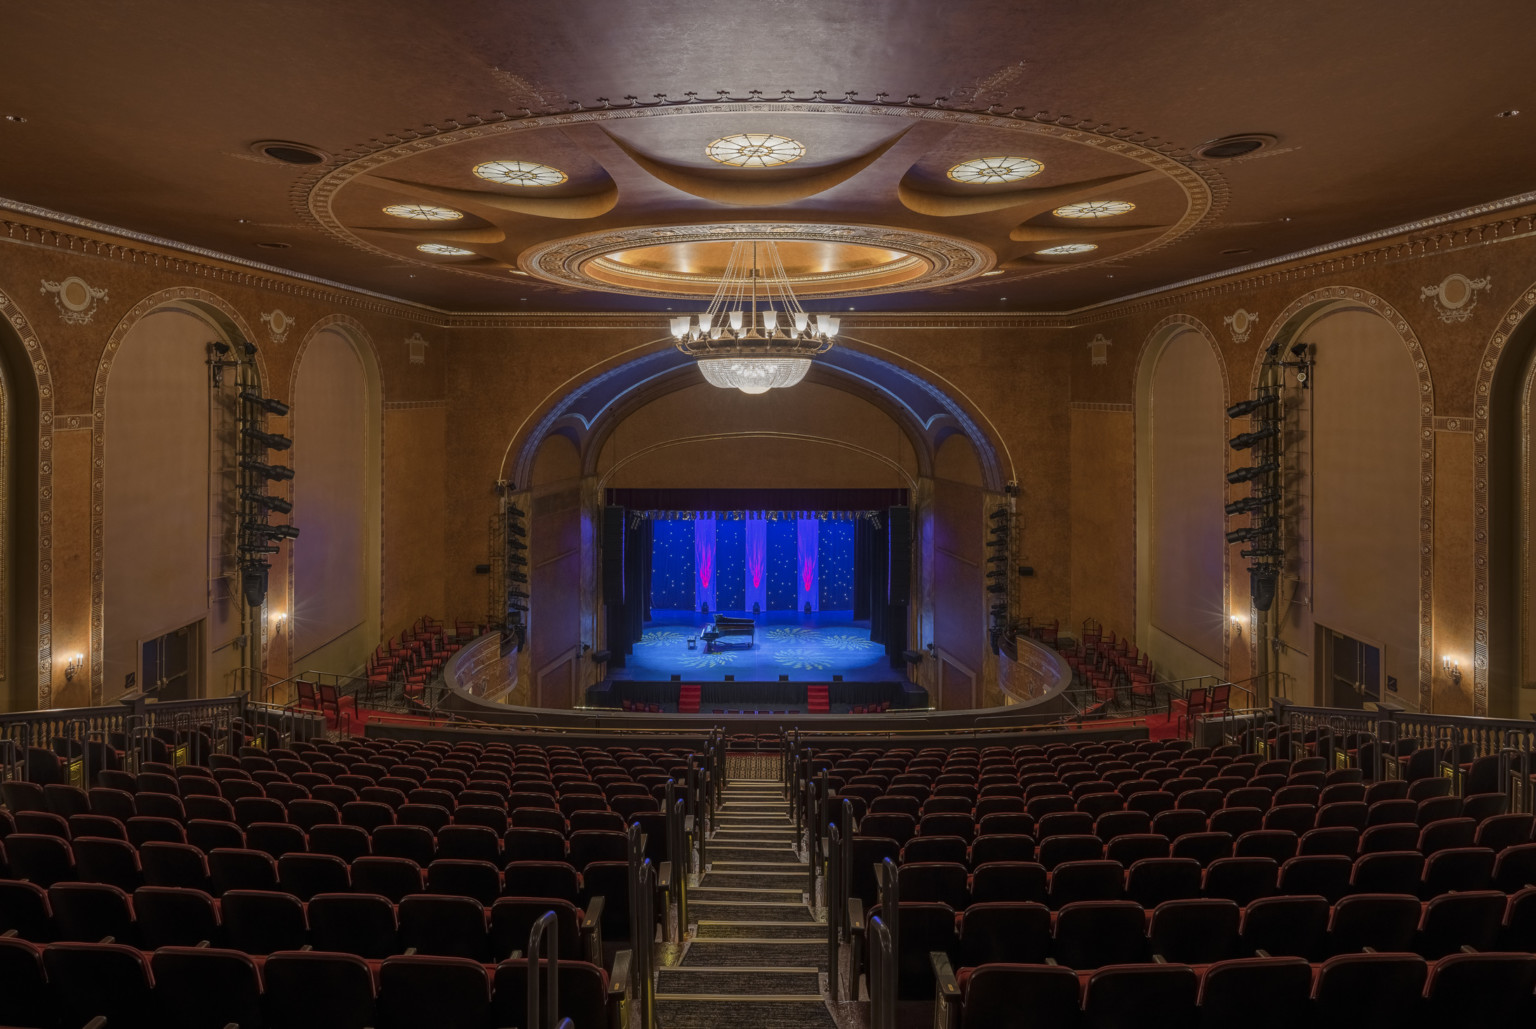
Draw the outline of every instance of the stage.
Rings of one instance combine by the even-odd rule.
[[[701,634],[712,616],[689,611],[654,611],[623,667],[609,670],[614,681],[668,681],[675,674],[687,682],[723,682],[728,674],[737,682],[774,681],[787,674],[791,682],[829,683],[835,674],[850,682],[886,682],[905,678],[903,670],[891,668],[883,646],[870,640],[868,621],[854,621],[852,611],[825,611],[809,615],[788,611],[759,614],[753,647],[747,649],[740,638],[726,638],[727,646],[707,653]],[[696,639],[695,650],[686,646],[690,636]],[[749,613],[721,612],[747,618]]]

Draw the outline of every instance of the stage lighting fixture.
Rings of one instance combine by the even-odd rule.
[[[269,413],[279,416],[287,415],[290,409],[288,405],[272,398],[264,397],[252,390],[247,389],[240,392],[240,396],[243,400],[259,406]]]
[[[280,552],[280,547],[274,543],[265,543],[261,544],[255,544],[243,545],[239,548],[243,553],[264,554],[275,554]]]
[[[1249,415],[1270,404],[1274,403],[1278,398],[1276,394],[1269,394],[1236,403],[1226,409],[1226,416],[1230,419],[1237,418]]]
[[[267,593],[269,564],[264,561],[253,561],[245,564],[241,569],[242,590],[248,606],[257,607],[262,603]]]
[[[1229,446],[1234,450],[1246,450],[1259,442],[1278,436],[1280,429],[1278,425],[1272,424],[1254,431],[1240,434],[1229,441]]]
[[[264,432],[251,426],[247,426],[242,429],[242,435],[248,438],[259,441],[266,448],[283,452],[292,446],[292,439],[282,435]]]
[[[1272,498],[1265,496],[1253,496],[1235,501],[1225,505],[1225,513],[1230,516],[1259,511],[1272,501]]]
[[[280,465],[269,465],[263,462],[243,458],[240,462],[240,467],[256,472],[269,480],[280,481],[291,480],[294,476],[294,471],[291,467]]]
[[[1255,609],[1262,611],[1268,611],[1272,605],[1276,595],[1277,575],[1273,569],[1261,568],[1252,568],[1250,572],[1250,581],[1251,595]]]
[[[1234,470],[1226,475],[1226,481],[1231,484],[1239,484],[1251,481],[1262,476],[1280,471],[1277,461],[1270,461],[1259,465],[1243,467]]]
[[[297,538],[300,530],[295,526],[283,524],[274,525],[262,522],[245,522],[243,528],[250,534],[261,537],[290,539]]]
[[[281,498],[268,496],[249,490],[242,490],[241,495],[243,499],[269,510],[284,514],[291,513],[293,506],[291,502]]]
[[[1308,350],[1309,344],[1304,342],[1298,342],[1290,347],[1290,352],[1293,356],[1300,357],[1304,356]]]
[[[1253,541],[1272,532],[1272,527],[1253,526],[1229,531],[1225,534],[1226,542],[1230,544]]]
[[[1284,556],[1284,552],[1283,548],[1272,546],[1262,546],[1249,549],[1240,550],[1240,556],[1247,558],[1275,558]]]

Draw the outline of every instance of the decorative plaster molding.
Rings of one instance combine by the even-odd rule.
[[[91,286],[80,276],[70,276],[60,281],[41,280],[43,293],[52,294],[61,319],[65,324],[84,325],[91,322],[99,302],[107,297],[108,289]]]
[[[1073,401],[1068,404],[1070,410],[1129,413],[1134,411],[1134,405],[1127,403],[1112,403],[1077,401]]]
[[[1090,358],[1092,366],[1104,366],[1108,364],[1108,351],[1113,342],[1099,333],[1086,344],[1090,354]]]
[[[1421,300],[1433,298],[1441,322],[1448,324],[1464,322],[1469,318],[1477,302],[1477,294],[1491,287],[1491,279],[1487,276],[1472,280],[1460,273],[1451,273],[1438,284],[1421,287]]]
[[[280,309],[274,309],[273,311],[260,313],[261,319],[268,329],[269,335],[273,343],[280,344],[285,340],[289,332],[296,323],[295,319],[285,313]]]
[[[426,361],[426,351],[430,343],[422,337],[420,333],[416,332],[404,341],[408,345],[410,363],[414,365],[424,365]]]
[[[1241,307],[1232,314],[1224,316],[1223,321],[1230,331],[1235,343],[1240,344],[1246,343],[1259,318],[1258,314]]]
[[[1450,432],[1469,433],[1473,432],[1472,419],[1464,417],[1455,417],[1435,416],[1434,421],[1434,429],[1438,432]]]

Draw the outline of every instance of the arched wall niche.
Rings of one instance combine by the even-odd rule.
[[[372,342],[359,322],[338,314],[320,320],[306,333],[293,362],[288,391],[291,409],[286,422],[294,442],[291,452],[293,513],[288,519],[300,529],[300,536],[287,547],[286,621],[280,635],[271,639],[291,670],[350,673],[364,665],[381,632],[382,488],[383,415],[381,375]],[[268,610],[275,605],[269,592]]]
[[[1297,702],[1327,704],[1339,700],[1322,674],[1327,629],[1383,649],[1383,677],[1397,679],[1397,693],[1383,696],[1426,711],[1434,708],[1432,589],[1433,581],[1434,401],[1432,381],[1423,350],[1407,320],[1379,296],[1361,289],[1338,285],[1300,296],[1276,318],[1259,347],[1249,386],[1259,385],[1265,351],[1273,344],[1284,354],[1296,343],[1309,343],[1315,364],[1309,389],[1297,389],[1294,375],[1288,377],[1286,414],[1289,562],[1275,603],[1280,641],[1272,663]]]
[[[1474,580],[1473,697],[1475,713],[1521,718],[1536,710],[1536,692],[1525,686],[1536,683],[1536,598],[1533,592],[1533,528],[1536,524],[1536,455],[1531,438],[1536,422],[1536,287],[1534,283],[1509,307],[1484,349],[1473,396],[1474,498]]]
[[[1173,680],[1202,675],[1225,676],[1228,668],[1229,557],[1223,535],[1224,476],[1227,466],[1225,410],[1230,392],[1225,364],[1215,337],[1199,319],[1175,314],[1156,325],[1141,348],[1135,375],[1136,505],[1136,634],[1163,679]]]
[[[0,703],[9,710],[53,707],[51,610],[52,602],[52,380],[46,356],[31,323],[9,295],[0,290],[0,678]]]
[[[216,398],[210,387],[207,344],[254,339],[249,327],[229,302],[207,291],[183,287],[154,293],[140,301],[118,322],[103,348],[93,395],[92,478],[92,594],[90,695],[68,698],[71,704],[98,703],[122,693],[128,675],[140,676],[143,643],[191,624],[199,627],[188,657],[193,678],[204,695],[224,691],[227,673],[241,664],[238,590],[228,578],[234,567],[221,536],[233,534],[233,509],[226,504],[226,484],[211,462]],[[257,352],[257,377],[265,383],[265,363]]]

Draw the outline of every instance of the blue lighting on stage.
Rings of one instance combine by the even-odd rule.
[[[755,601],[766,611],[802,611],[808,601],[814,610],[843,611],[853,608],[855,523],[849,519],[735,517],[652,520],[651,607],[656,610],[699,611],[702,602],[710,602],[710,610],[749,614]]]

